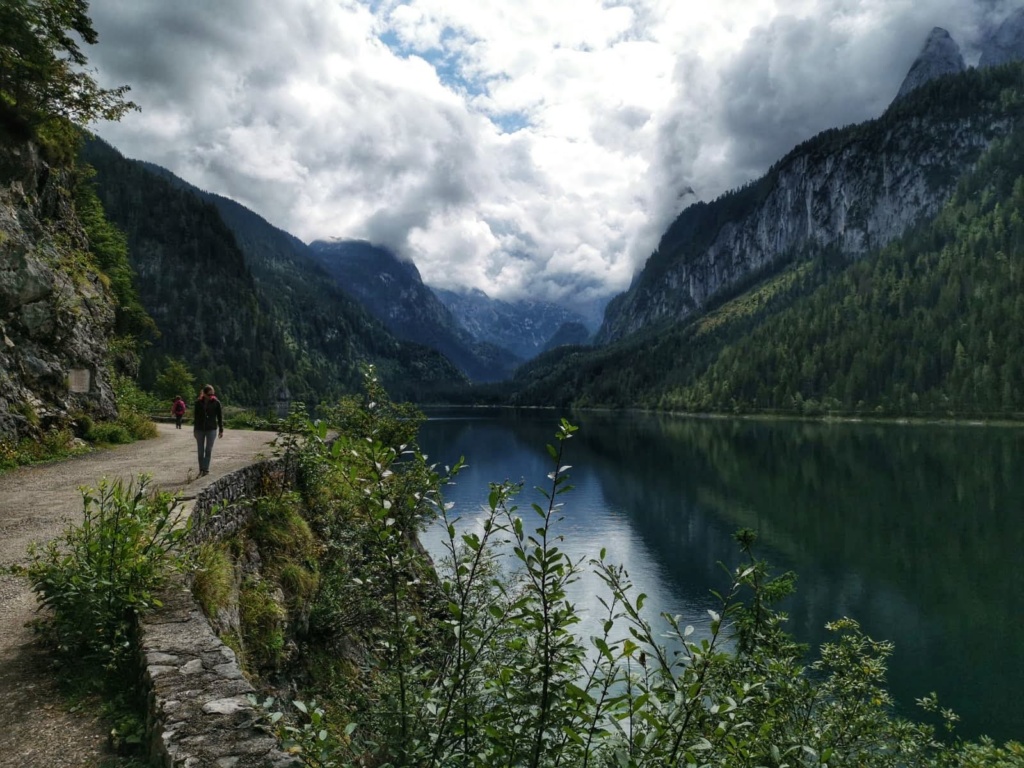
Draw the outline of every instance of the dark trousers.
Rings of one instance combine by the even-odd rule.
[[[199,466],[200,472],[208,472],[209,468],[213,447],[218,431],[216,429],[204,431],[195,430],[194,434],[197,444]]]
[[[183,415],[175,415],[175,421],[176,427],[177,429],[181,429]]]

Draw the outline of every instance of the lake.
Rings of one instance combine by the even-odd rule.
[[[719,563],[736,566],[741,554],[731,535],[742,526],[758,532],[757,554],[778,569],[797,572],[797,594],[784,605],[793,635],[814,647],[826,639],[825,623],[845,615],[857,620],[870,636],[895,642],[889,680],[902,712],[920,719],[913,700],[932,691],[962,717],[960,734],[970,739],[986,733],[999,741],[1024,738],[1024,430],[1014,428],[702,419],[634,414],[586,413],[572,419],[581,429],[568,444],[567,462],[575,490],[564,497],[564,549],[575,556],[596,556],[604,546],[610,559],[625,564],[637,589],[650,595],[645,609],[653,620],[661,611],[683,615],[686,623],[707,628],[707,610],[718,605],[709,591],[729,586]],[[545,484],[551,465],[544,445],[553,442],[558,417],[550,411],[431,411],[419,437],[422,449],[443,466],[465,456],[469,466],[444,493],[468,526],[478,515],[492,481],[524,480],[526,489]],[[597,622],[599,582],[592,576],[577,584],[571,597],[590,622]],[[441,555],[441,532],[436,527],[423,535],[423,543],[434,556]],[[524,516],[539,494],[525,489],[519,500]]]

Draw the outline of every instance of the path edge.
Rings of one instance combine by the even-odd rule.
[[[147,744],[150,760],[163,768],[292,768],[301,765],[297,757],[280,749],[273,733],[263,724],[261,714],[248,698],[257,692],[244,676],[234,651],[219,639],[188,587],[184,576],[177,576],[161,595],[163,605],[138,618],[139,653],[143,691],[147,702]],[[262,460],[220,477],[198,493],[190,508],[192,525],[183,545],[191,547],[229,537],[247,524],[254,509],[252,502],[270,488],[294,487],[297,475],[294,461],[283,457]]]

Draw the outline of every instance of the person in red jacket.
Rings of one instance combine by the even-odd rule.
[[[176,396],[172,405],[172,414],[175,419],[176,428],[180,430],[182,426],[182,421],[187,409],[186,403],[180,395]]]
[[[208,384],[201,391],[194,407],[194,434],[197,444],[199,464],[199,476],[209,475],[209,468],[214,442],[217,436],[223,436],[223,421],[221,405],[220,401],[216,398],[214,388]]]

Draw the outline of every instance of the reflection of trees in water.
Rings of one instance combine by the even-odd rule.
[[[587,413],[577,419],[582,428],[568,449],[578,491],[564,498],[571,510],[606,507],[642,541],[647,553],[673,585],[680,602],[710,604],[709,590],[722,588],[726,578],[716,563],[737,564],[740,554],[730,535],[744,525],[760,532],[763,557],[798,572],[798,595],[786,604],[796,636],[815,645],[825,638],[824,623],[844,614],[859,619],[868,631],[897,643],[891,675],[894,693],[906,703],[934,688],[965,716],[965,732],[1012,736],[1016,692],[1024,683],[1024,650],[1016,636],[1024,611],[1024,571],[1018,565],[1024,544],[1024,452],[1024,437],[1016,430],[775,422],[717,419],[680,419],[639,415]],[[474,474],[459,481],[462,486],[480,486],[483,499],[487,482],[507,479],[494,473],[521,473],[528,489],[542,482],[550,467],[544,445],[552,441],[557,414],[532,413],[512,418],[432,422],[427,433],[435,462],[450,463],[464,452]]]
[[[1024,501],[1024,441],[1016,430],[769,423],[729,420],[660,419],[643,416],[612,430],[595,428],[587,438],[593,450],[630,479],[619,477],[606,484],[609,495],[628,494],[641,517],[661,509],[657,496],[678,497],[681,492],[700,505],[709,506],[733,528],[743,525],[760,530],[764,543],[786,554],[796,564],[841,561],[915,593],[937,607],[948,605],[969,625],[980,618],[961,613],[975,605],[991,620],[1002,623],[1024,614],[1024,571],[1016,565],[1024,543],[1024,528],[1019,517]]]
[[[1015,711],[1012,692],[1024,681],[1024,651],[1016,636],[1024,611],[1024,570],[1019,567],[1024,535],[1020,512],[1024,504],[1024,440],[1018,430],[683,419],[640,416],[588,415],[583,428],[610,502],[629,510],[633,521],[660,558],[687,538],[715,553],[713,559],[735,562],[735,554],[709,543],[714,530],[729,532],[745,525],[760,532],[763,555],[799,572],[798,597],[787,604],[794,633],[811,643],[823,640],[823,623],[844,614],[860,619],[868,630],[897,643],[897,662],[890,674],[897,694],[906,700],[933,688],[960,689],[959,708],[970,709],[976,685],[987,687],[992,697],[966,727],[995,733],[1012,726],[987,719],[998,705],[1006,713]],[[957,669],[956,675],[940,677],[937,672]]]

